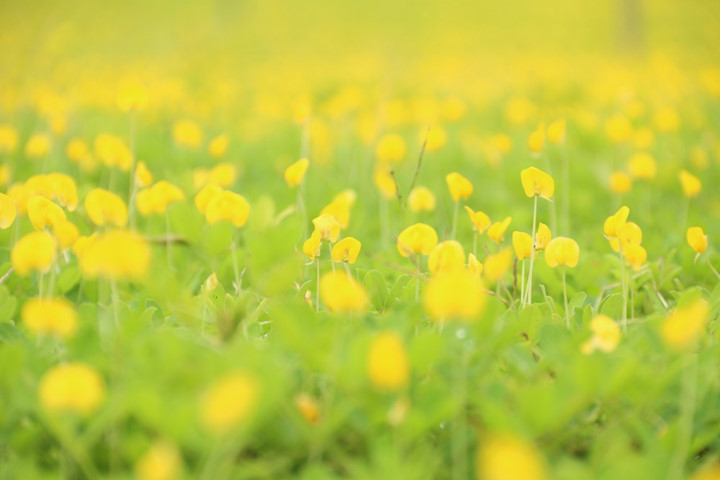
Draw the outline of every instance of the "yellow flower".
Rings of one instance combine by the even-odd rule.
[[[25,145],[25,156],[31,159],[35,159],[45,157],[50,153],[51,145],[51,141],[49,135],[41,133],[33,133]]]
[[[417,223],[404,229],[399,235],[397,239],[397,249],[401,256],[408,257],[411,255],[428,255],[438,243],[438,237],[436,231],[429,225],[421,223]]]
[[[81,269],[86,276],[91,278],[98,277],[105,277],[113,280],[126,279],[139,279],[147,272],[151,258],[151,250],[145,241],[134,232],[119,231],[109,231],[98,236],[87,243],[79,257]]]
[[[42,231],[36,231],[28,234],[20,238],[13,248],[11,254],[11,262],[16,273],[21,276],[25,276],[32,271],[38,271],[42,273],[48,272],[55,260],[56,248],[55,242],[49,233]]]
[[[375,170],[374,177],[374,183],[379,192],[386,198],[392,198],[396,196],[397,192],[396,185],[394,180],[390,174],[387,168],[380,167]]]
[[[226,375],[215,382],[205,391],[200,403],[200,419],[204,427],[209,431],[216,434],[222,434],[227,433],[234,429],[245,425],[250,421],[260,399],[261,386],[255,376],[243,371],[239,371]]]
[[[17,130],[13,126],[5,124],[0,124],[0,154],[6,153],[10,153],[14,152],[17,147],[18,143],[18,137]]]
[[[136,197],[136,205],[140,213],[145,216],[152,214],[165,214],[170,204],[184,200],[185,196],[181,189],[165,180],[160,180],[151,187],[140,191]]]
[[[577,265],[579,258],[579,247],[576,241],[570,238],[564,237],[557,237],[549,242],[545,251],[545,259],[548,266],[553,268],[559,265],[573,268]]]
[[[336,242],[340,234],[341,229],[340,225],[334,216],[329,214],[321,214],[321,215],[312,220],[315,231],[319,232],[321,239],[332,243]]]
[[[559,119],[549,124],[547,131],[547,139],[550,143],[557,144],[563,144],[565,140],[566,132],[566,123],[565,119]]]
[[[286,168],[284,172],[284,177],[286,182],[290,187],[294,187],[299,186],[302,182],[305,176],[307,170],[309,166],[309,160],[306,158],[301,158]]]
[[[624,116],[619,114],[609,118],[605,125],[605,131],[610,141],[614,143],[621,143],[629,140],[632,134],[632,126],[629,120]]]
[[[475,255],[473,253],[469,253],[468,258],[468,268],[470,272],[474,275],[476,279],[479,279],[483,271],[483,264],[479,262]]]
[[[433,152],[438,150],[446,144],[447,140],[447,133],[442,127],[438,126],[433,126],[429,131],[425,130],[421,131],[420,137],[420,141],[424,142],[427,137],[426,150],[428,152]]]
[[[379,161],[385,163],[398,163],[402,161],[406,154],[406,145],[404,140],[400,135],[394,134],[386,134],[381,137],[376,147],[376,155]]]
[[[459,242],[453,240],[449,240],[438,243],[434,249],[430,253],[428,260],[428,268],[433,275],[445,273],[458,269],[464,268],[465,264],[465,253],[463,247]]]
[[[211,140],[208,147],[208,151],[214,158],[218,159],[224,156],[229,146],[229,137],[225,134],[221,134]]]
[[[469,207],[465,205],[465,209],[473,225],[473,230],[481,234],[490,226],[491,221],[487,214],[481,211],[474,211]]]
[[[604,235],[609,239],[614,239],[618,237],[621,228],[626,222],[630,212],[629,207],[623,206],[613,215],[608,217],[605,221],[603,227]]]
[[[346,262],[350,264],[355,264],[361,248],[361,242],[353,237],[346,237],[335,244],[332,249],[332,260],[335,262]]]
[[[320,409],[316,400],[308,394],[303,392],[299,394],[295,397],[295,405],[299,412],[306,421],[311,424],[315,424],[320,418]]]
[[[690,480],[720,480],[720,465],[717,461],[713,464],[702,467],[695,471]]]
[[[488,228],[487,233],[488,237],[496,243],[499,244],[502,240],[505,233],[508,227],[512,220],[512,217],[506,217],[503,221],[494,223]]]
[[[548,476],[543,458],[535,445],[519,437],[509,434],[493,434],[481,443],[476,459],[476,470],[478,474],[478,480],[546,480]]]
[[[148,103],[148,92],[145,86],[136,79],[127,78],[120,82],[116,95],[116,104],[119,110],[123,112],[137,111],[145,109]]]
[[[140,480],[172,480],[177,478],[180,472],[181,464],[180,455],[177,448],[173,444],[165,442],[158,442],[154,444],[139,458],[134,467],[136,477]]]
[[[528,139],[528,145],[532,153],[538,154],[542,152],[544,146],[545,140],[545,124],[541,123],[536,130],[531,133]]]
[[[446,176],[446,182],[450,191],[451,196],[455,202],[459,202],[462,199],[467,200],[473,192],[473,186],[471,182],[460,174],[456,172],[452,172]]]
[[[229,163],[219,163],[212,168],[208,173],[205,183],[211,183],[216,184],[222,187],[227,187],[233,184],[235,181],[237,174],[235,166]]]
[[[383,391],[396,391],[404,389],[408,385],[410,373],[409,359],[402,341],[399,335],[392,331],[384,331],[375,335],[371,342],[367,365],[368,376],[374,388]]]
[[[694,226],[696,227],[688,227],[686,234],[687,243],[692,247],[694,251],[698,254],[705,252],[708,246],[708,237],[704,233],[703,229],[700,227]]]
[[[633,244],[638,245],[642,243],[642,231],[640,227],[633,222],[626,222],[617,230],[617,237],[609,240],[612,249],[616,252],[620,252],[620,245],[624,250],[629,245]]]
[[[484,277],[490,285],[495,284],[505,275],[512,265],[512,249],[508,248],[505,248],[497,253],[489,256],[485,259],[482,270]]]
[[[521,181],[524,192],[527,197],[531,198],[536,195],[549,200],[554,194],[555,184],[553,178],[545,172],[535,167],[529,167],[521,171]]]
[[[701,192],[702,188],[702,184],[700,180],[695,176],[690,173],[686,170],[681,170],[679,174],[679,178],[683,192],[686,197],[691,198],[695,197]]]
[[[544,250],[552,238],[551,232],[548,226],[540,221],[536,234],[535,243],[535,250],[540,251]]]
[[[335,219],[341,229],[347,228],[350,220],[350,209],[354,200],[351,201],[349,197],[339,196],[321,210],[320,216],[329,215]]]
[[[12,172],[10,166],[7,164],[0,164],[0,187],[4,188],[8,186],[12,176]]]
[[[423,302],[425,310],[432,319],[439,322],[443,322],[456,319],[466,321],[472,321],[476,319],[486,302],[485,293],[477,276],[467,269],[457,269],[434,276],[428,281],[423,294]]]
[[[435,210],[436,204],[436,199],[434,193],[426,187],[422,186],[416,186],[410,193],[408,197],[408,206],[412,212],[416,212],[427,211],[431,212]]]
[[[623,172],[617,171],[613,172],[610,178],[610,187],[613,192],[620,194],[626,193],[630,191],[632,187],[632,180],[630,176]]]
[[[205,213],[206,219],[209,224],[215,224],[221,221],[228,221],[238,228],[243,227],[246,223],[250,213],[250,206],[246,199],[241,195],[230,191],[224,191],[211,198],[206,207]]]
[[[150,171],[145,163],[141,161],[142,162],[138,162],[135,171],[135,182],[139,187],[143,188],[147,187],[151,185],[153,181],[153,176],[151,171]]]
[[[96,188],[87,193],[84,203],[86,212],[94,224],[101,227],[106,226],[123,227],[127,223],[128,215],[127,208],[122,198],[109,191],[100,188]]]
[[[368,295],[363,286],[345,272],[338,271],[336,272],[328,272],[322,276],[320,286],[320,292],[322,301],[329,311],[337,313],[363,313],[367,310],[368,300]]]
[[[14,183],[8,190],[7,195],[12,198],[15,204],[17,211],[17,213],[21,215],[26,213],[27,207],[27,201],[32,194],[28,190],[24,183]]]
[[[532,244],[532,240],[531,235],[524,232],[514,231],[512,237],[512,241],[515,254],[518,260],[523,260],[531,257]]]
[[[623,256],[626,262],[637,271],[646,261],[647,259],[647,252],[641,245],[637,244],[624,244],[623,247]]]
[[[710,312],[709,306],[706,300],[699,298],[689,305],[684,307],[679,307],[667,317],[661,327],[661,334],[664,342],[669,349],[678,352],[692,350],[703,335],[705,326]]]
[[[174,142],[181,147],[194,148],[198,148],[201,144],[203,140],[203,132],[197,123],[189,120],[180,120],[175,122],[172,133],[173,135]]]
[[[60,250],[65,250],[73,246],[79,235],[78,229],[71,221],[62,221],[53,225],[53,232],[58,243]]]
[[[217,287],[219,283],[218,278],[215,272],[214,272],[210,275],[209,275],[203,284],[203,289],[205,292],[209,292],[214,291]]]
[[[133,160],[132,153],[122,139],[114,135],[108,134],[100,134],[95,138],[94,145],[95,153],[99,160],[108,168],[117,168],[123,171],[129,171]]]
[[[73,412],[83,415],[90,415],[98,409],[105,397],[105,384],[98,372],[90,366],[80,363],[72,362],[58,365],[47,371],[40,380],[38,391],[39,399],[43,409],[52,412]]]
[[[14,222],[17,214],[17,210],[14,199],[4,193],[0,193],[0,229],[6,229],[10,227]]]
[[[630,158],[628,167],[631,174],[634,178],[651,180],[656,176],[657,170],[655,159],[648,153],[641,152],[634,155]]]
[[[194,202],[197,208],[201,213],[205,214],[207,206],[214,197],[223,192],[223,190],[220,186],[213,184],[208,184],[201,189],[195,197]]]
[[[53,199],[61,206],[72,212],[76,209],[78,202],[77,188],[74,179],[68,175],[60,173],[51,173],[45,176],[52,192],[50,197],[47,198]]]
[[[91,243],[95,241],[95,240],[99,234],[98,232],[94,232],[91,236],[79,236],[76,240],[72,247],[73,251],[79,259],[83,255],[87,248]]]
[[[66,216],[64,211],[56,204],[42,196],[32,196],[27,203],[27,210],[28,216],[33,226],[37,230],[42,230],[46,227],[51,227],[61,222],[66,221]]]
[[[311,261],[320,255],[321,244],[322,240],[322,235],[318,230],[314,230],[310,237],[303,243],[303,252]]]
[[[587,355],[592,353],[597,350],[607,353],[614,351],[620,342],[621,336],[620,326],[611,318],[603,314],[599,314],[592,318],[590,325],[592,332],[592,337],[581,345],[581,352]]]
[[[76,333],[78,321],[78,316],[72,304],[64,298],[32,298],[27,300],[23,306],[21,315],[23,323],[33,332],[38,335],[54,335],[63,339],[68,339],[73,337]]]

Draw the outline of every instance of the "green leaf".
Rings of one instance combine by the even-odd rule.
[[[364,276],[363,282],[370,294],[373,304],[378,311],[382,311],[388,296],[387,285],[385,279],[379,271],[375,270],[369,270]]]

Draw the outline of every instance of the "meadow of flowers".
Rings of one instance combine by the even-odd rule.
[[[710,53],[719,43],[720,22],[706,13],[712,4],[660,1],[647,11],[647,46],[626,39],[626,57],[602,45],[603,5],[579,13],[565,0],[550,1],[568,22],[564,35],[543,37],[533,18],[551,20],[553,12],[535,5],[511,22],[515,48],[486,43],[498,5],[477,26],[461,16],[467,5],[459,1],[452,24],[437,5],[428,9],[367,5],[371,15],[386,8],[394,22],[344,18],[333,2],[322,0],[308,12],[281,2],[199,3],[162,1],[64,9],[38,1],[0,6],[0,320],[0,479],[451,479],[512,480],[720,479],[720,197],[720,65]],[[364,21],[386,42],[368,38],[365,51],[343,37],[359,35]],[[554,42],[574,39],[588,51],[557,50]],[[596,16],[587,36],[573,19]],[[326,22],[306,29],[322,10]],[[100,25],[90,20],[102,10],[108,18]],[[483,48],[460,48],[458,37]]]

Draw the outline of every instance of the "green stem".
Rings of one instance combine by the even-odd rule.
[[[525,307],[524,306],[525,294],[525,259],[521,260],[521,294],[520,296],[521,300],[521,306]]]
[[[235,281],[235,285],[236,295],[239,295],[240,291],[240,275],[237,257],[237,251],[236,253],[237,246],[237,242],[234,236],[231,246],[231,254]]]
[[[87,454],[87,450],[78,444],[75,440],[72,435],[65,431],[65,429],[57,425],[51,420],[47,420],[46,424],[51,432],[58,440],[62,446],[81,470],[86,478],[91,479],[95,479],[100,478],[100,474],[90,458]]]
[[[134,213],[135,208],[134,204],[135,194],[135,172],[136,166],[135,143],[135,133],[134,110],[131,110],[129,114],[129,143],[131,158],[131,163],[129,171],[129,182],[128,205],[128,216],[131,229],[135,229],[135,217]]]
[[[474,230],[473,241],[473,253],[477,260],[477,251],[478,235],[478,231],[476,230]]]
[[[453,217],[452,229],[451,234],[451,240],[455,240],[456,236],[456,232],[457,222],[459,210],[459,201],[455,203]]]
[[[628,289],[627,270],[622,250],[622,244],[623,243],[619,242],[619,252],[621,264],[621,275],[622,295],[623,299],[622,314],[621,313],[622,319],[623,333],[627,333],[627,324],[628,326],[627,318],[628,296]]]
[[[706,261],[709,267],[716,276],[719,280],[720,278],[720,272],[717,271],[710,261],[710,259],[706,257]]]
[[[452,448],[452,478],[458,480],[464,480],[469,478],[467,470],[468,463],[467,452],[467,431],[465,406],[467,393],[466,394],[467,387],[466,383],[467,375],[467,357],[464,346],[460,339],[459,354],[454,377],[453,394],[459,405],[455,420],[452,425],[451,450]]]
[[[534,196],[533,216],[532,229],[531,242],[531,246],[530,265],[529,269],[527,286],[526,295],[526,305],[530,304],[532,303],[533,277],[533,270],[535,258],[535,241],[536,233],[537,213],[538,195]]]
[[[320,262],[319,257],[316,257],[315,261],[316,265],[316,311],[318,311],[319,313],[320,307]]]

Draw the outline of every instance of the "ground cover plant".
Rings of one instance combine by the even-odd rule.
[[[39,2],[11,2],[1,7],[0,98],[0,478],[279,479],[720,479],[720,203],[715,190],[720,184],[720,68],[711,53],[720,31],[710,3],[658,2],[636,12],[624,3],[576,8],[562,0],[539,6],[516,0],[502,6],[448,4],[344,6],[324,1],[304,6],[274,2],[159,2],[97,5],[79,1],[68,9]],[[615,43],[601,34],[618,21],[622,27]],[[546,34],[543,25],[557,25],[557,36]]]

